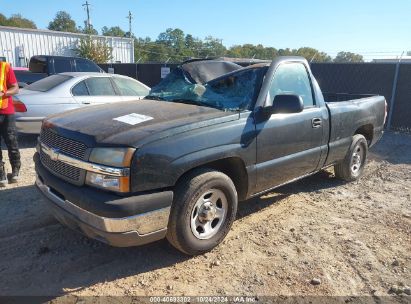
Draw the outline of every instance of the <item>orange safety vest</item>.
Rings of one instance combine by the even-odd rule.
[[[0,91],[5,92],[7,91],[7,76],[9,72],[10,66],[7,62],[0,62]],[[9,99],[7,96],[2,96],[0,99],[0,109],[4,109],[8,107],[8,103]]]

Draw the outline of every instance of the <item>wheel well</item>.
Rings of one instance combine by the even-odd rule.
[[[248,192],[248,176],[244,162],[240,158],[234,157],[229,158],[221,159],[216,161],[210,162],[193,168],[186,172],[177,180],[176,185],[182,178],[182,177],[190,173],[194,170],[201,168],[209,168],[214,169],[223,173],[227,175],[233,182],[236,188],[237,193],[239,201],[245,200]]]
[[[363,135],[366,139],[368,143],[368,146],[370,146],[373,138],[373,125],[369,124],[362,126],[356,130],[355,134],[359,134]]]

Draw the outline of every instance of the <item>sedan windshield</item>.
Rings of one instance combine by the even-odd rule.
[[[190,82],[184,71],[179,68],[170,73],[161,83],[151,89],[150,95],[147,98],[167,101],[194,104],[216,108],[227,111],[235,111],[247,109],[252,105],[256,97],[256,92],[261,83],[264,70],[260,68],[253,68],[238,70],[215,79],[203,84],[194,84]]]

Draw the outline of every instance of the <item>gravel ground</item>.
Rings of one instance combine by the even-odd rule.
[[[262,297],[266,295],[329,296],[365,296],[377,302],[383,298],[401,302],[409,302],[411,297],[405,294],[411,281],[411,135],[387,133],[381,142],[372,149],[364,176],[360,181],[346,184],[334,179],[332,169],[280,188],[264,196],[240,204],[238,218],[223,244],[211,252],[194,258],[184,256],[163,241],[141,247],[129,248],[113,248],[82,236],[60,225],[50,214],[34,186],[34,168],[32,157],[36,138],[26,137],[21,139],[23,169],[21,183],[0,190],[0,295],[40,295],[63,301],[69,296],[82,296],[105,295],[117,303],[115,296],[129,295],[142,296],[175,295],[249,295]]]

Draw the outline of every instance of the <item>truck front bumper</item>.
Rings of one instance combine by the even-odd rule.
[[[168,191],[151,194],[144,194],[127,198],[128,205],[127,216],[122,216],[122,210],[110,211],[110,217],[99,214],[95,211],[91,212],[81,207],[78,203],[69,200],[65,197],[65,193],[76,191],[80,188],[66,183],[60,180],[46,171],[35,157],[37,175],[36,182],[36,186],[45,197],[54,216],[63,224],[92,238],[117,247],[125,247],[141,245],[153,242],[164,238],[166,234],[172,199],[172,192]],[[108,196],[111,200],[107,202],[102,201],[97,204],[102,206],[106,204],[115,205],[119,206],[125,199],[118,196],[118,200],[113,200],[113,196]],[[138,206],[147,201],[151,202],[155,205],[161,206],[159,209],[149,210],[146,205],[143,209]],[[130,199],[135,206],[132,208],[139,211],[135,214],[129,214],[130,204]],[[121,215],[116,218],[115,213]],[[82,195],[86,194],[83,188]],[[95,189],[88,190],[93,193]]]

